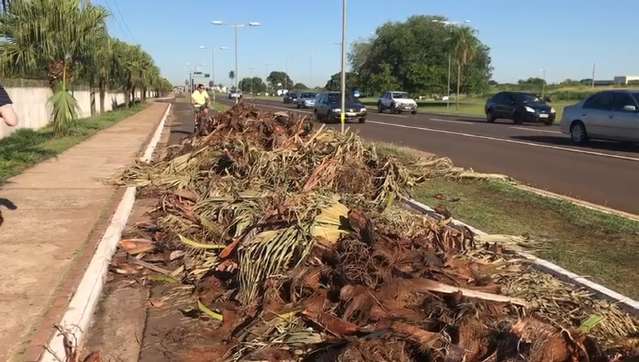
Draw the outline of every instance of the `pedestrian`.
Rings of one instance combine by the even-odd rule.
[[[12,102],[4,87],[0,83],[0,123],[4,123],[8,126],[12,127],[16,126],[17,122],[17,118],[15,113],[13,109]]]

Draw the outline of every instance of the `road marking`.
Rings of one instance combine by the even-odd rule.
[[[369,124],[376,124],[388,126],[419,130],[429,132],[440,133],[487,140],[515,144],[525,145],[535,147],[559,150],[596,156],[619,159],[631,161],[639,162],[639,158],[604,153],[592,151],[582,150],[559,146],[546,145],[530,142],[513,140],[472,134],[461,132],[457,132],[423,127],[419,127],[375,121],[368,121]]]
[[[562,134],[562,133],[558,131],[546,130],[532,128],[522,127],[511,126],[510,128],[514,129],[530,131],[547,133],[556,134]]]
[[[434,118],[428,118],[429,120],[437,122],[450,123],[456,124],[460,124],[477,125],[482,123],[476,122],[470,122],[464,121],[450,120]]]

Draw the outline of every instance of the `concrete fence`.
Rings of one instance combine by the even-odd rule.
[[[20,128],[39,129],[49,124],[51,119],[51,106],[48,101],[52,94],[51,89],[47,86],[9,86],[5,88],[13,102],[18,119],[18,125],[12,128],[0,123],[0,139],[4,138]],[[100,113],[100,93],[96,90],[92,91],[87,88],[71,91],[78,103],[79,108],[78,113],[80,118],[86,118],[91,116],[92,102],[96,113]],[[125,93],[121,91],[108,91],[105,95],[104,108],[106,112],[110,111],[115,107],[119,106],[125,103]],[[136,99],[141,99],[141,91],[136,91]]]

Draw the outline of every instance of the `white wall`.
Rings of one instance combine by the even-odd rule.
[[[52,94],[51,88],[43,86],[31,86],[29,87],[9,87],[5,88],[11,99],[18,118],[18,125],[12,128],[0,123],[0,139],[6,137],[19,128],[39,129],[47,125],[51,118],[51,107],[48,101]],[[80,118],[86,118],[90,116],[91,106],[90,90],[81,89],[72,92],[78,103],[79,108],[78,112]],[[121,105],[125,103],[125,94],[122,92],[107,92],[105,98],[105,111],[111,111],[114,104]],[[97,90],[95,93],[95,106],[96,112],[100,113],[100,95]],[[141,92],[136,90],[136,98],[140,98]]]

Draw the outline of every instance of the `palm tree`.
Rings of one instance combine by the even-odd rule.
[[[477,53],[477,40],[475,37],[474,30],[469,27],[464,26],[460,27],[454,27],[451,39],[457,65],[457,80],[456,103],[456,107],[459,108],[459,103],[462,80],[462,74],[463,68],[473,60]]]
[[[104,8],[87,4],[81,7],[79,0],[16,0],[11,2],[9,10],[0,16],[0,36],[6,39],[0,45],[0,73],[11,71],[21,75],[38,73],[46,70],[50,85],[54,92],[50,100],[53,107],[53,122],[54,130],[57,135],[66,134],[73,126],[77,118],[77,102],[68,90],[69,84],[74,78],[76,65],[90,50],[96,36],[105,32],[105,20],[108,14]]]

